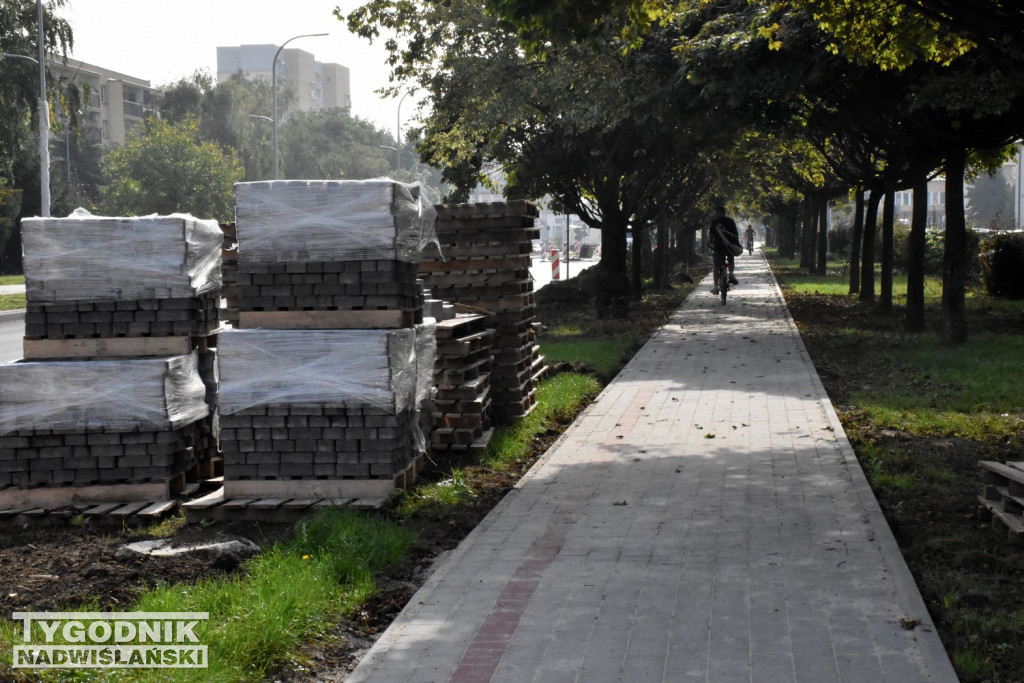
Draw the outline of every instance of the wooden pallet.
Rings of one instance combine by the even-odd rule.
[[[998,520],[1006,529],[1010,540],[1016,542],[1024,541],[1024,475],[1024,462],[1008,462],[1004,464],[991,461],[979,461],[979,465],[982,469],[983,493],[978,496],[979,506],[979,516],[991,519],[994,523]]]
[[[26,518],[69,519],[80,516],[91,521],[114,521],[127,522],[131,520],[150,522],[160,519],[177,509],[179,501],[175,499],[156,499],[140,501],[121,501],[92,504],[67,505],[55,508],[43,506],[22,506],[0,509],[0,522]]]
[[[181,505],[188,523],[195,523],[205,520],[228,521],[243,520],[288,523],[297,521],[324,506],[351,507],[355,509],[372,510],[380,509],[387,497],[373,498],[341,498],[335,499],[314,497],[250,498],[235,498],[226,496],[224,486],[211,493]]]
[[[386,479],[284,480],[222,480],[222,486],[207,495],[185,502],[181,506],[189,523],[206,519],[227,521],[234,520],[285,522],[295,521],[323,506],[343,506],[366,510],[380,509],[395,490],[411,486],[425,465],[425,454],[420,454],[401,473]]]
[[[72,339],[40,339],[25,337],[23,343],[23,356],[27,360],[86,358],[165,356],[186,355],[197,349],[203,351],[215,345],[216,335],[220,330],[216,330],[207,336],[130,337],[115,337]]]
[[[382,310],[320,311],[240,311],[238,319],[240,329],[391,329],[411,327],[422,322],[422,309],[410,310],[387,309]]]

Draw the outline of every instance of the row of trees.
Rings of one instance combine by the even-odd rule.
[[[1024,126],[1020,36],[1024,14],[1011,0],[870,0],[854,3],[837,0],[610,0],[601,3],[561,0],[541,4],[519,0],[490,0],[486,8],[470,0],[371,0],[344,18],[352,31],[372,40],[387,31],[394,81],[426,90],[433,107],[423,120],[421,156],[444,171],[444,177],[463,193],[483,178],[484,164],[498,163],[506,170],[509,195],[533,198],[551,194],[603,233],[601,311],[615,314],[639,291],[636,273],[626,273],[626,232],[655,225],[660,255],[702,226],[711,204],[726,200],[740,213],[766,217],[777,229],[782,249],[799,255],[805,268],[825,268],[824,207],[838,196],[858,197],[851,289],[867,300],[875,299],[874,231],[882,230],[880,307],[892,304],[892,200],[896,190],[913,189],[922,208],[927,180],[944,173],[948,190],[943,312],[947,339],[965,339],[964,292],[967,265],[962,179],[997,166]],[[923,324],[923,212],[917,212],[912,231],[908,317],[914,327]],[[881,227],[875,224],[880,204],[885,207]]]

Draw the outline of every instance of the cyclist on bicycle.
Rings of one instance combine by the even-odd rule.
[[[729,282],[734,285],[739,283],[734,274],[735,258],[724,241],[739,245],[739,232],[735,221],[727,216],[725,206],[715,206],[715,217],[711,220],[710,243],[714,253],[713,269],[714,287],[711,293],[717,295],[719,291],[719,272],[723,264],[727,262],[729,269]]]
[[[745,233],[746,246],[748,254],[752,255],[753,247],[754,246],[755,232],[752,224],[748,224]]]

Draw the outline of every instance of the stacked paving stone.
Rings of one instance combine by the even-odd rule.
[[[47,486],[128,483],[167,479],[191,467],[204,444],[205,431],[202,420],[210,413],[205,398],[206,389],[198,371],[198,353],[168,358],[18,362],[0,364],[0,486]]]
[[[170,483],[213,449],[210,402],[217,388],[206,336],[217,330],[222,234],[215,221],[201,221],[185,215],[126,218],[96,217],[80,210],[66,218],[27,219],[22,222],[27,305],[26,356],[32,344],[31,360],[0,364],[0,487],[63,487],[72,492],[81,486],[151,482]],[[46,493],[46,502],[61,501],[60,495]],[[166,354],[167,343],[183,352]]]
[[[493,359],[492,346],[495,333],[491,315],[467,312],[457,313],[453,311],[450,317],[437,319],[437,359],[435,364],[434,381],[436,388],[431,436],[433,451],[465,451],[485,447],[491,426],[490,413],[490,376]]]
[[[23,220],[24,263],[26,278],[26,338],[31,339],[76,339],[187,336],[203,337],[214,333],[219,326],[220,272],[222,233],[215,222],[197,220],[185,215],[124,218],[97,217],[81,212],[68,218],[32,219]]]
[[[235,185],[238,250],[237,299],[240,329],[222,333],[218,343],[220,447],[224,459],[225,495],[237,489],[275,496],[275,483],[306,479],[335,485],[340,493],[351,480],[396,481],[425,450],[424,412],[429,420],[435,348],[433,320],[421,323],[423,299],[416,277],[422,243],[433,227],[433,207],[419,199],[418,188],[386,180],[373,181],[277,181]],[[401,312],[390,329],[351,329],[337,321],[360,320],[331,313]]]
[[[237,285],[237,243],[235,222],[220,224],[224,237],[222,255],[222,305],[220,313],[221,322],[234,326],[238,326],[239,305]]]
[[[423,397],[416,363],[434,364],[428,348],[433,327],[425,324],[422,331],[411,328],[392,330],[237,330],[224,333],[220,341],[220,448],[225,461],[225,480],[391,478],[403,472],[422,449],[423,436],[418,423]]]
[[[427,249],[419,273],[436,298],[487,310],[494,314],[495,336],[493,366],[490,375],[492,415],[496,421],[504,422],[527,415],[536,403],[537,384],[543,372],[543,359],[539,354],[534,325],[535,309],[532,278],[529,272],[533,239],[539,239],[539,230],[534,227],[537,209],[526,201],[486,203],[437,206],[436,234],[440,245],[440,251]]]

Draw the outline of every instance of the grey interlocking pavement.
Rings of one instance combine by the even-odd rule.
[[[917,589],[856,460],[764,259],[758,254],[737,259],[739,283],[724,307],[705,281],[480,526],[444,559],[348,680],[353,682],[534,681],[546,683],[607,681],[865,683],[957,680]]]

